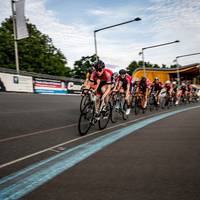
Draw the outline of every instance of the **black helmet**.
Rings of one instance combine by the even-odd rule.
[[[146,81],[146,77],[142,77],[141,80],[141,82],[145,82]]]
[[[126,74],[126,70],[125,69],[121,69],[119,72],[120,75],[125,75]]]
[[[105,65],[103,61],[99,60],[93,64],[93,68],[94,67],[96,71],[101,71],[104,67],[105,69]]]
[[[87,70],[88,73],[91,74],[93,70],[92,66],[91,68],[90,66]]]

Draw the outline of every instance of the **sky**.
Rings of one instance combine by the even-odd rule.
[[[121,68],[125,68],[134,60],[141,60],[141,56],[138,54],[142,48],[154,45],[180,40],[180,43],[176,43],[171,45],[150,49],[144,50],[145,61],[152,63],[172,65],[176,56],[200,52],[200,0],[72,0],[26,0],[25,9],[25,15],[42,33],[47,34],[51,37],[55,46],[60,49],[67,58],[69,67],[73,67],[74,62],[82,57],[94,54],[94,43],[93,32],[94,30],[140,17],[143,20],[101,31],[97,33],[97,44],[99,57],[115,71]],[[6,18],[11,15],[11,5],[9,0],[0,0],[0,23]],[[184,65],[200,62],[200,55],[189,57],[179,59],[179,64]]]

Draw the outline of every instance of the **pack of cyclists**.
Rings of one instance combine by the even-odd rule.
[[[87,89],[92,89],[96,97],[96,112],[97,114],[100,105],[100,101],[103,101],[105,105],[108,103],[111,93],[116,93],[123,94],[127,105],[126,111],[126,115],[130,114],[132,104],[131,103],[135,97],[139,97],[141,100],[140,105],[142,110],[146,108],[148,104],[148,100],[151,95],[154,95],[155,99],[157,105],[159,105],[163,94],[168,97],[169,101],[173,101],[174,105],[179,104],[181,100],[187,99],[188,102],[192,101],[192,97],[198,92],[192,86],[191,82],[187,81],[183,81],[179,87],[176,81],[172,82],[168,80],[164,83],[160,82],[159,78],[156,76],[152,82],[145,77],[137,78],[134,81],[132,78],[124,69],[119,70],[119,73],[114,73],[109,69],[106,68],[104,62],[99,60],[93,64],[93,68],[88,70],[86,79],[83,86]]]

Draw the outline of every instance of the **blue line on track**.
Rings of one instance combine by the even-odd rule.
[[[97,152],[116,141],[132,133],[137,130],[157,121],[176,114],[181,112],[186,111],[191,109],[200,108],[200,106],[193,106],[195,107],[186,108],[166,113],[153,117],[143,120],[131,125],[112,132],[108,134],[104,135],[85,143],[65,151],[40,162],[39,162],[19,171],[1,179],[0,180],[0,200],[11,200],[18,199],[50,180],[64,171],[67,170],[93,154]]]

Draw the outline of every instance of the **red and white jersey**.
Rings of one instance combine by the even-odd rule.
[[[124,78],[121,78],[121,76],[118,76],[116,81],[117,83],[118,85],[121,81],[122,85],[127,85],[132,83],[132,77],[130,75],[126,74]]]
[[[107,84],[112,84],[112,76],[113,72],[109,69],[104,68],[103,71],[102,75],[100,76],[99,77],[96,71],[94,71],[91,76],[91,81],[95,81],[100,80],[101,82],[105,82]]]

